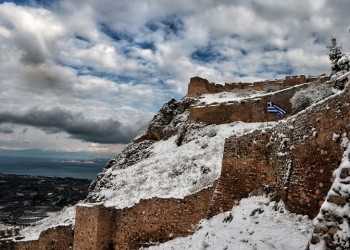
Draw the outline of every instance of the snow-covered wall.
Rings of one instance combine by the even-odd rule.
[[[188,92],[187,96],[192,97],[199,96],[205,94],[211,94],[223,92],[228,91],[232,91],[245,89],[249,89],[268,92],[275,91],[294,86],[299,84],[318,81],[319,82],[325,82],[329,80],[329,76],[312,76],[306,77],[304,74],[299,76],[288,76],[284,79],[270,80],[251,83],[241,83],[243,82],[235,83],[226,83],[223,85],[212,83],[205,79],[199,77],[195,77],[191,78],[188,87]]]
[[[322,205],[319,213],[314,220],[315,227],[311,241],[311,245],[310,249],[314,250],[331,249],[350,249],[350,188],[350,148],[349,139],[345,136],[342,137],[342,146],[346,149],[343,155],[343,158],[338,168],[333,172],[334,183],[329,191],[326,199]]]
[[[286,110],[286,117],[293,115],[300,111],[293,108],[292,102],[290,101],[295,94],[296,93],[313,85],[310,83],[306,83],[271,93],[262,94],[258,95],[254,95],[254,98],[236,98],[232,101],[222,102],[218,103],[218,102],[202,105],[201,102],[190,106],[189,119],[199,122],[203,122],[207,124],[220,124],[240,121],[249,123],[254,122],[276,121],[281,119],[280,117],[274,114],[267,114],[267,102],[270,100],[282,107]],[[314,83],[318,85],[320,83]],[[331,86],[329,81],[329,86]]]
[[[78,206],[75,226],[74,245],[74,249],[89,249],[93,250],[106,249],[115,246],[113,249],[137,249],[152,242],[164,242],[174,238],[187,236],[193,232],[194,228],[206,215],[212,195],[213,188],[207,188],[181,199],[167,198],[168,199],[156,198],[142,200],[132,207],[122,209],[108,208],[102,205],[88,206],[86,205]]]
[[[332,172],[337,168],[343,152],[341,144],[341,135],[346,136],[350,134],[350,94],[348,90],[338,95],[329,97],[327,101],[311,107],[295,116],[281,122],[271,130],[262,131],[256,131],[243,137],[234,136],[226,140],[221,175],[216,187],[210,213],[211,217],[222,210],[226,211],[230,210],[232,206],[251,193],[260,194],[264,192],[271,192],[277,197],[283,199],[289,211],[307,215],[313,218],[318,214],[320,206],[333,182]]]
[[[73,237],[74,233],[71,225],[67,226],[58,226],[47,229],[41,232],[39,239],[35,240],[23,241],[14,241],[10,240],[6,241],[7,240],[0,241],[0,249],[7,250],[39,250],[46,249],[61,250],[70,249],[73,245]]]

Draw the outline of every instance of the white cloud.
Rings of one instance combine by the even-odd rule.
[[[113,119],[137,131],[136,123],[146,123],[167,99],[173,96],[178,97],[185,95],[190,77],[197,75],[219,83],[245,81],[281,77],[287,74],[318,74],[330,72],[326,48],[330,35],[335,35],[343,45],[345,52],[350,49],[345,42],[349,39],[347,18],[350,2],[343,0],[332,2],[328,0],[315,1],[311,0],[283,1],[268,0],[204,1],[165,0],[160,2],[155,0],[137,1],[114,1],[110,0],[92,1],[62,0],[50,8],[22,6],[11,3],[0,3],[0,111],[19,110],[23,111],[35,107],[43,107],[50,110],[55,107],[81,114],[94,120]]]

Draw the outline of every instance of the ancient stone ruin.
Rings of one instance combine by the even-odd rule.
[[[340,165],[344,152],[344,143],[350,132],[350,93],[348,89],[298,113],[293,113],[289,101],[296,91],[316,82],[327,82],[332,84],[327,77],[312,77],[298,76],[275,81],[246,84],[239,83],[222,85],[210,84],[207,80],[196,77],[191,79],[187,95],[194,97],[200,95],[245,88],[263,89],[270,87],[280,90],[258,99],[248,99],[244,102],[225,103],[217,105],[197,106],[195,101],[188,102],[189,119],[209,124],[218,124],[241,120],[247,122],[266,121],[266,100],[272,99],[284,106],[292,117],[279,123],[271,129],[258,130],[242,137],[231,137],[226,139],[223,157],[221,176],[212,186],[182,199],[153,198],[141,201],[133,207],[121,209],[109,208],[99,204],[90,204],[78,206],[76,212],[76,220],[74,230],[68,227],[53,228],[43,232],[38,241],[29,242],[9,243],[12,249],[95,249],[136,249],[175,238],[187,236],[194,232],[196,225],[201,219],[210,218],[223,211],[228,211],[243,198],[253,195],[269,193],[279,200],[283,200],[289,211],[318,218],[320,223],[316,225],[310,246],[324,240],[330,249],[337,249],[347,243],[334,236],[345,222],[349,223],[349,216],[331,213],[328,206],[321,207],[325,201],[341,207],[349,206],[349,193],[332,187],[336,178],[339,182],[349,186],[349,167],[342,167],[334,178],[332,174]],[[162,135],[167,136],[164,132],[165,127],[158,124],[156,129],[150,127],[147,133],[134,141],[135,145],[151,138],[161,140]],[[175,101],[168,105],[178,105]],[[170,132],[169,136],[175,134]]]

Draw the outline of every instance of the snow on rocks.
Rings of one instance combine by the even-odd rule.
[[[224,92],[213,94],[204,94],[201,96],[199,98],[201,105],[219,103],[226,102],[239,101],[248,98],[252,98],[257,97],[265,93],[262,91],[258,91],[251,89],[248,90],[236,90],[233,92]]]
[[[223,149],[224,151],[224,139],[234,135],[242,135],[258,128],[264,128],[266,123],[245,123],[237,122],[228,124],[204,126],[197,123],[187,124],[187,129],[180,147],[176,145],[176,135],[168,139],[155,142],[148,148],[149,156],[126,168],[114,167],[105,170],[99,180],[95,185],[94,189],[90,191],[88,202],[102,202],[105,206],[119,208],[130,207],[137,203],[142,199],[149,199],[153,197],[166,198],[183,198],[188,195],[192,194],[212,185],[216,179],[220,177]]]
[[[281,250],[300,249],[306,249],[310,235],[312,231],[312,221],[305,216],[289,213],[284,207],[282,202],[278,203],[265,196],[256,196],[240,200],[242,201],[229,212],[222,213],[209,220],[204,220],[197,226],[194,234],[185,238],[178,238],[160,245],[151,247],[148,249],[170,249],[174,250],[179,249],[224,249],[228,250],[232,249],[257,250],[266,250],[277,249]]]
[[[69,226],[69,225],[73,226],[75,221],[75,216],[76,206],[69,206],[71,207],[66,207],[61,210],[60,212],[56,213],[52,213],[52,215],[44,219],[39,221],[32,225],[25,228],[20,231],[20,235],[25,238],[20,241],[24,241],[37,240],[39,237],[41,232],[42,232],[50,228],[53,228],[59,226]]]
[[[339,167],[333,172],[334,181],[325,201],[322,205],[319,213],[313,222],[315,226],[311,242],[312,244],[310,247],[311,250],[336,249],[350,249],[350,222],[349,218],[350,214],[350,208],[349,204],[350,196],[350,163],[349,159],[350,155],[350,146],[347,142],[347,147],[343,155],[343,158]]]

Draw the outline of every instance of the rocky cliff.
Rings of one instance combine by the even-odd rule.
[[[241,199],[254,195],[268,195],[277,201],[283,201],[289,211],[313,218],[317,216],[318,223],[315,228],[310,246],[326,245],[330,249],[345,247],[349,244],[348,231],[344,230],[348,223],[348,217],[344,213],[332,213],[332,205],[322,205],[325,201],[344,208],[349,206],[348,193],[347,170],[339,170],[339,174],[333,177],[332,172],[338,168],[348,143],[349,125],[349,91],[348,87],[330,96],[323,96],[323,100],[308,103],[309,107],[299,112],[290,100],[300,91],[326,81],[318,77],[307,80],[303,76],[290,81],[277,81],[273,83],[280,88],[274,92],[257,89],[253,92],[244,90],[240,91],[230,86],[220,87],[203,79],[196,78],[195,88],[205,91],[212,89],[216,93],[223,91],[214,105],[203,105],[203,100],[209,96],[189,96],[179,101],[173,99],[166,103],[152,121],[147,131],[127,146],[124,151],[108,164],[91,185],[88,197],[71,216],[75,219],[74,236],[69,244],[73,244],[74,249],[134,249],[192,234],[201,220],[228,211],[240,203]],[[266,112],[266,103],[268,99],[287,107],[288,115],[285,119],[276,122],[277,117],[269,118]],[[342,179],[343,187],[333,187],[335,193],[328,194],[336,178]],[[14,245],[14,249],[38,249],[29,247],[28,243],[19,243]],[[39,237],[39,242],[50,242],[45,235]],[[231,115],[244,112],[244,115]],[[69,234],[65,239],[72,239]],[[51,238],[51,243],[58,239]]]

